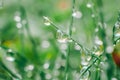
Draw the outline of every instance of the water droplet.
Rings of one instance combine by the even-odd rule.
[[[48,62],[43,65],[44,69],[48,69],[50,65]]]
[[[88,65],[89,61],[87,59],[87,55],[83,54],[82,56],[81,54],[81,65],[85,66]]]
[[[44,20],[44,24],[47,26],[50,26],[51,24],[51,23],[48,17],[44,16],[43,15]]]
[[[92,14],[91,17],[94,18],[95,16],[95,14]]]
[[[118,29],[120,29],[120,22],[116,22],[115,24],[115,28]]]
[[[118,80],[118,79],[114,77],[110,80]]]
[[[74,18],[81,18],[82,17],[82,13],[79,11],[74,11],[72,15]]]
[[[115,37],[120,37],[120,32],[116,32],[118,33],[115,33]]]
[[[81,69],[80,74],[82,75],[80,76],[80,80],[88,80],[89,76],[90,76],[90,72],[88,70],[86,71],[87,67],[85,66]],[[86,72],[85,71],[86,71]],[[84,72],[85,72],[85,73]],[[84,74],[83,73],[84,73]]]
[[[99,38],[97,35],[95,38],[95,44],[98,45],[103,45],[103,43]]]
[[[87,56],[87,61],[90,61],[92,57],[91,56]]]
[[[52,75],[48,73],[45,75],[45,76],[46,79],[50,80],[52,77]]]
[[[10,56],[7,56],[6,59],[7,60],[11,62],[15,61],[15,58]]]
[[[98,32],[99,30],[99,28],[95,28],[95,32]]]
[[[25,68],[25,71],[32,71],[34,69],[34,65],[30,64],[31,65],[27,65]]]
[[[72,39],[68,39],[68,43],[69,41],[70,43],[74,41]]]
[[[17,23],[16,26],[18,29],[22,28],[22,24],[21,23]]]
[[[78,44],[74,44],[76,45],[74,46],[75,50],[81,50],[81,48]]]
[[[50,44],[49,41],[45,40],[44,40],[41,45],[42,48],[49,48]]]
[[[92,6],[92,4],[91,3],[87,3],[86,7],[87,6],[89,8],[93,7]]]
[[[106,52],[111,53],[113,52],[113,47],[112,46],[108,46],[106,49]]]
[[[14,20],[17,22],[20,22],[21,21],[21,17],[19,15],[15,15],[17,16],[14,16]]]
[[[81,65],[85,66],[88,65],[88,61],[84,59],[81,60]]]
[[[12,49],[8,49],[7,52],[11,53],[12,51],[13,53]]]
[[[114,28],[114,38],[115,42],[119,37],[120,39],[120,22],[116,22]]]
[[[96,51],[94,54],[99,56],[103,53],[101,51]]]
[[[56,33],[57,39],[57,41],[61,43],[67,43],[68,41],[68,36],[64,34],[61,30],[57,30],[57,35]]]

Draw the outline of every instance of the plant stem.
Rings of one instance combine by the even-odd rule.
[[[74,21],[73,15],[72,17],[71,15],[71,20],[69,28],[69,37],[73,36],[72,35],[72,29]],[[75,0],[73,0],[72,4],[73,3],[72,9],[72,13],[71,14],[75,13],[74,12],[75,4]]]
[[[50,20],[49,21],[50,23],[55,30],[60,30],[59,26],[58,26],[55,24]],[[77,40],[74,39],[70,36],[69,39],[71,40],[75,43],[76,43],[83,49],[82,43],[81,45]],[[69,36],[68,34],[61,30],[62,33],[68,36]]]
[[[71,43],[68,43],[68,49],[66,59],[65,74],[65,80],[69,80],[68,79],[69,74],[68,76],[69,63],[69,58],[71,47],[70,49]],[[71,18],[71,19],[70,23],[68,36],[71,37],[72,35],[72,29],[74,21],[73,19],[74,19],[72,15]],[[72,6],[72,10],[71,15],[73,14],[75,6],[75,0],[73,0],[72,3],[73,3]]]
[[[87,70],[84,70],[80,75],[80,79],[82,75],[83,76],[93,65],[97,60],[101,60],[99,58],[95,58],[91,64],[85,69]],[[101,57],[103,55],[98,56]]]

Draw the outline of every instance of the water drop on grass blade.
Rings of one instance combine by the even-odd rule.
[[[117,21],[114,26],[113,32],[114,34],[113,33],[114,37],[114,38],[115,43],[117,39],[118,40],[120,37],[120,22]]]
[[[7,56],[6,59],[7,60],[11,62],[15,61],[15,58],[10,56]]]
[[[44,24],[47,26],[50,26],[51,24],[49,18],[45,16],[43,16],[44,20]]]
[[[75,50],[81,50],[81,48],[78,44],[74,44],[76,45],[74,46]]]
[[[80,80],[88,80],[89,76],[90,76],[90,72],[88,70],[86,71],[87,67],[85,66],[81,69],[80,73],[81,73]],[[86,72],[85,71],[86,71]],[[85,72],[85,73],[84,72]],[[84,74],[83,73],[84,73]]]
[[[57,35],[56,33],[57,40],[58,42],[63,43],[67,43],[68,41],[68,36],[61,31],[62,30],[57,30]]]

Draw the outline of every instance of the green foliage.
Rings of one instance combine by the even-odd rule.
[[[117,21],[118,10],[120,6],[119,4],[120,2],[119,0],[0,0],[0,80],[120,80],[120,69],[114,62],[112,56],[112,52],[116,43],[120,38],[120,34],[116,38],[115,34],[120,33],[120,30],[114,26],[120,26],[119,22],[120,14]]]

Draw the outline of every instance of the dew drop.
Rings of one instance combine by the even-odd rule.
[[[99,28],[95,28],[95,32],[98,32],[99,30]]]
[[[91,17],[94,18],[95,16],[95,14],[92,14]]]
[[[10,56],[7,56],[6,59],[7,60],[11,62],[15,61],[15,58]]]
[[[8,49],[7,53],[8,52],[10,53],[13,52],[12,49]]]
[[[88,61],[84,59],[81,60],[81,65],[85,66],[88,65]]]
[[[20,23],[16,23],[16,26],[18,29],[22,28],[22,24]]]
[[[118,33],[115,33],[115,37],[120,37],[120,32],[116,32]]]
[[[70,43],[74,41],[72,39],[68,39],[69,44]]]
[[[67,43],[68,41],[68,36],[64,34],[61,30],[57,30],[57,35],[56,33],[57,40],[58,42],[63,43]]]
[[[74,11],[72,14],[73,17],[76,18],[81,18],[82,17],[82,13],[79,11]]]
[[[25,68],[25,71],[32,71],[34,69],[34,65],[30,64],[31,65],[27,65]]]
[[[44,64],[43,67],[44,69],[48,69],[50,65],[48,62]]]
[[[103,53],[101,51],[96,51],[94,54],[99,56]]]
[[[97,35],[95,38],[95,44],[98,45],[103,45],[103,43],[99,38]]]
[[[88,62],[87,58],[87,55],[83,54],[81,56],[81,65],[85,66],[88,65],[89,60]]]
[[[81,50],[81,48],[78,44],[74,44],[76,45],[74,46],[75,50]]]
[[[110,80],[118,80],[118,79],[114,77]]]
[[[80,74],[81,74],[80,80],[88,80],[89,77],[90,75],[90,72],[88,70],[86,71],[87,67],[85,66],[81,69]],[[86,71],[86,72],[85,71]],[[85,73],[84,73],[85,72]],[[83,73],[84,73],[84,74]],[[82,75],[83,74],[83,75]]]
[[[91,3],[87,3],[86,7],[87,6],[89,8],[93,7],[92,6],[92,4]]]
[[[50,80],[52,77],[52,75],[48,73],[45,75],[45,78],[48,80]]]
[[[106,52],[111,53],[113,52],[113,47],[112,46],[108,46],[106,49]]]
[[[51,24],[49,18],[45,16],[43,16],[44,20],[44,24],[47,26],[50,26]]]
[[[17,15],[15,17],[14,15],[14,19],[16,22],[20,22],[21,21],[21,17]]]
[[[116,22],[114,28],[114,33],[113,36],[114,34],[114,39],[115,41],[120,38],[120,22]]]
[[[7,52],[6,60],[10,61],[11,62],[15,61],[15,58],[13,57],[14,53],[13,53],[12,49],[8,49]]]
[[[118,29],[120,29],[120,22],[116,22],[115,24],[115,28]]]

